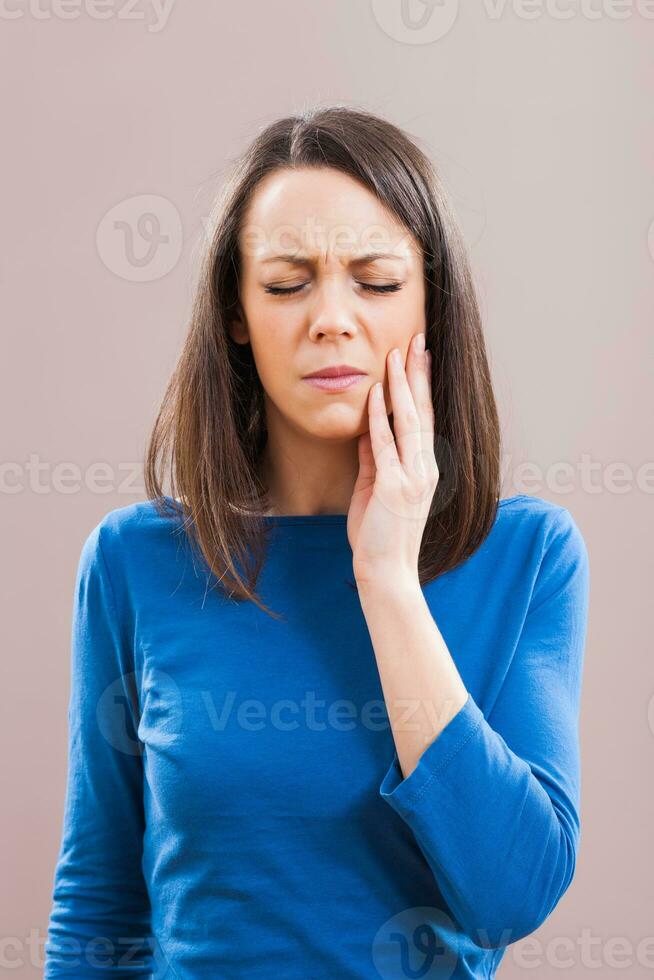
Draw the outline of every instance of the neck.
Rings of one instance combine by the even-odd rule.
[[[282,439],[275,426],[268,427],[268,437],[261,465],[261,475],[268,492],[271,508],[267,513],[281,515],[347,514],[358,473],[358,455],[357,438],[338,440],[307,436],[303,433],[285,431]]]

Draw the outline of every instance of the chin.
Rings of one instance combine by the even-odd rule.
[[[328,440],[344,442],[354,440],[369,429],[367,418],[355,417],[338,419],[334,418],[309,418],[305,414],[299,424],[302,429],[313,437]]]

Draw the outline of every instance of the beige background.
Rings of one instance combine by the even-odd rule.
[[[3,646],[0,967],[13,977],[38,977],[60,835],[65,773],[70,619],[75,568],[84,537],[108,510],[144,497],[140,469],[145,440],[185,331],[203,223],[222,172],[261,127],[274,118],[317,103],[342,102],[372,109],[409,130],[435,160],[454,200],[474,261],[505,434],[505,493],[530,492],[569,507],[585,537],[591,557],[591,606],[582,709],[582,838],[576,880],[553,914],[534,936],[508,948],[501,976],[650,976],[654,967],[654,880],[652,859],[654,728],[651,624],[653,496],[651,372],[654,251],[652,168],[654,4],[606,0],[452,3],[427,8],[413,0],[414,26],[402,22],[400,0],[249,3],[179,2],[163,9],[145,0],[130,8],[121,0],[95,9],[90,0],[7,0],[0,15],[0,62],[3,66],[2,403]]]

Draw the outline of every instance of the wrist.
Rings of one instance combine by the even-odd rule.
[[[380,568],[373,570],[368,570],[364,573],[355,574],[355,579],[360,597],[364,598],[369,596],[374,597],[386,598],[403,596],[409,598],[422,594],[422,590],[417,572],[412,570],[398,570],[397,565],[392,568]]]

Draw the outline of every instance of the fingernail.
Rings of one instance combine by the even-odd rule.
[[[400,349],[396,348],[391,352],[391,357],[394,364],[399,367],[402,363],[401,354]]]
[[[415,349],[417,353],[422,353],[425,349],[425,337],[424,333],[420,333],[416,335],[415,342]]]

